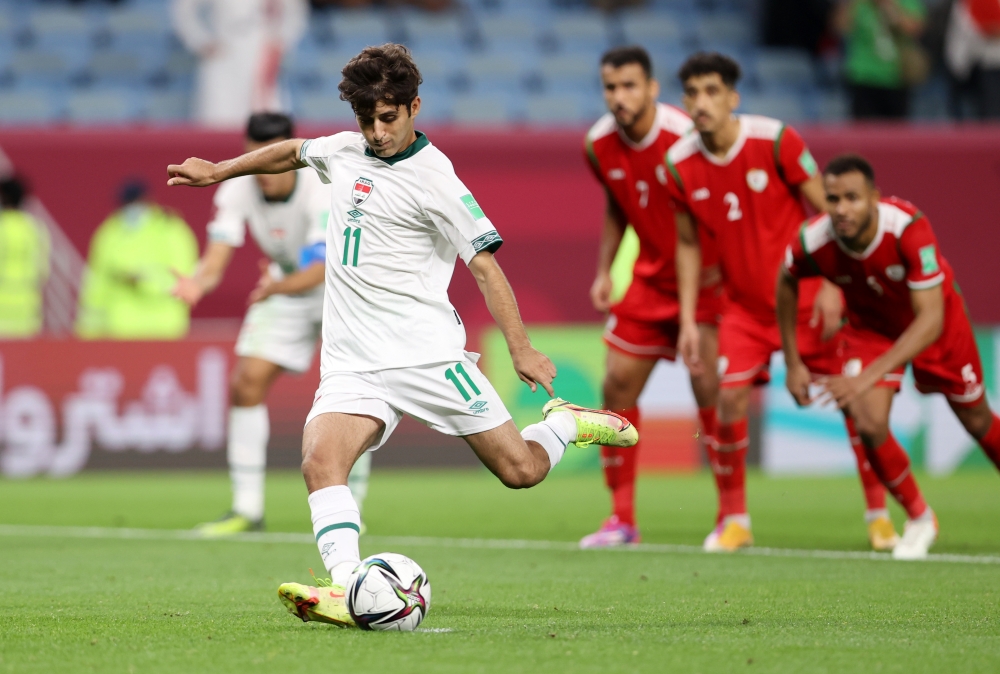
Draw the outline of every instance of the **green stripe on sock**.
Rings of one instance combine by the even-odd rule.
[[[350,522],[342,522],[324,527],[316,536],[317,543],[321,537],[327,533],[334,530],[347,528],[355,530],[356,532],[360,534],[360,529],[358,525]]]

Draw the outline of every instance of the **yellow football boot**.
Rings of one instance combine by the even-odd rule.
[[[873,550],[883,552],[892,551],[900,540],[892,522],[888,517],[880,516],[873,519],[867,526],[869,540]]]
[[[722,552],[731,553],[741,548],[753,545],[753,537],[748,523],[737,521],[733,518],[727,517],[707,536],[703,544],[703,549],[707,552]]]
[[[576,423],[577,435],[573,443],[578,447],[586,447],[592,444],[619,447],[630,447],[635,445],[639,438],[637,430],[627,419],[610,411],[589,409],[568,402],[560,398],[554,398],[543,406],[543,419],[547,419],[551,414],[568,413],[573,415]]]
[[[317,579],[318,586],[310,586],[297,583],[286,583],[281,585],[278,590],[279,597],[290,613],[305,622],[314,621],[322,622],[346,628],[356,626],[346,604],[345,590],[343,586],[330,584],[329,580]]]
[[[265,528],[263,520],[252,520],[231,511],[218,520],[197,525],[195,529],[200,535],[209,538],[216,538],[230,536],[243,533],[261,531]]]

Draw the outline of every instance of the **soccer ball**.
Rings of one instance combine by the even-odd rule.
[[[347,583],[347,606],[354,621],[362,630],[388,630],[413,631],[423,620],[430,607],[431,587],[427,576],[417,563],[405,556],[393,553],[381,553],[364,559],[355,569]]]

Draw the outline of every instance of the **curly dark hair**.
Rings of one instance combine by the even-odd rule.
[[[678,71],[678,77],[682,85],[692,78],[712,74],[718,74],[726,86],[733,89],[741,77],[741,69],[737,61],[730,57],[716,52],[698,52],[689,57]]]
[[[413,100],[417,97],[422,78],[408,48],[400,44],[389,43],[378,46],[368,46],[346,64],[342,71],[343,78],[339,85],[341,99],[350,103],[356,115],[371,115],[380,101],[393,106],[405,105],[410,113]]]

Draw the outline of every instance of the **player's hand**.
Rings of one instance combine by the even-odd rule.
[[[603,313],[609,311],[611,304],[611,296],[613,288],[613,283],[610,274],[599,272],[592,285],[590,291],[590,295],[594,308],[598,311]]]
[[[171,293],[175,297],[179,298],[187,304],[192,307],[196,305],[204,295],[204,290],[199,283],[192,278],[184,276],[175,270],[171,270],[175,277],[176,281]]]
[[[809,393],[809,386],[811,382],[811,375],[808,369],[801,360],[798,363],[788,366],[786,377],[786,385],[795,402],[801,407],[809,406],[813,401]]]
[[[843,409],[859,399],[871,386],[864,375],[854,377],[834,376],[820,379],[819,383],[824,387],[824,393],[818,398],[825,401],[833,401],[839,409]]]
[[[214,178],[216,164],[199,158],[188,158],[182,165],[169,165],[167,169],[169,177],[168,186],[187,186],[202,187],[214,184],[219,181]]]
[[[691,375],[697,376],[704,373],[704,364],[700,358],[700,331],[697,324],[682,324],[679,333],[677,347]]]
[[[824,281],[814,300],[812,316],[808,326],[814,328],[822,322],[822,341],[829,340],[841,328],[843,312],[843,298],[840,290],[834,284]]]
[[[260,259],[259,264],[261,274],[256,287],[251,292],[248,298],[248,306],[266,299],[276,293],[276,281],[272,277],[269,270],[269,261],[265,259]]]
[[[550,397],[556,397],[551,383],[557,374],[556,367],[548,357],[532,347],[528,346],[511,352],[512,359],[514,368],[520,379],[528,385],[533,393],[539,385],[543,388]]]

